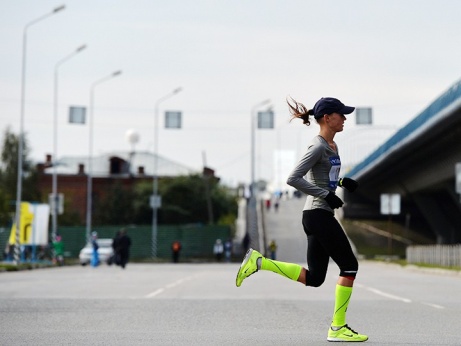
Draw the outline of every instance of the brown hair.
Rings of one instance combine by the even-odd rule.
[[[291,117],[290,121],[296,118],[299,118],[303,120],[303,124],[304,124],[309,127],[310,123],[309,116],[314,114],[313,110],[311,109],[308,110],[303,104],[296,101],[292,98],[290,97],[292,103],[287,98],[287,103],[289,107],[289,110],[292,116]]]

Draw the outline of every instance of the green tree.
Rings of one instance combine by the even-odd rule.
[[[158,212],[158,220],[159,224],[209,223],[206,182],[201,175],[190,175],[186,176],[163,178],[159,179],[159,193],[162,197],[162,206]],[[214,223],[223,224],[232,224],[235,220],[237,213],[237,199],[229,190],[219,184],[216,179],[210,179],[209,184],[209,192],[214,219]],[[152,210],[149,205],[149,199],[152,194],[152,183],[142,182],[136,186],[134,204],[134,210],[136,222],[140,224],[150,224],[152,221]]]
[[[123,187],[119,181],[116,181],[107,194],[104,199],[97,203],[94,219],[94,225],[123,225],[135,223],[133,200],[134,202],[134,193]]]
[[[216,222],[219,224],[225,224],[229,225],[234,226],[238,211],[238,205],[236,196],[227,188],[221,185],[216,184],[211,192],[211,198],[213,207],[213,211],[216,216]]]
[[[160,191],[162,195],[162,207],[159,212],[159,222],[169,224],[198,223],[196,222],[206,223],[207,217],[207,206],[205,196],[205,186],[201,177],[195,175],[190,176],[184,176],[173,179],[164,180],[164,184],[160,185]]]
[[[135,197],[133,201],[133,210],[135,218],[137,224],[144,224],[144,225],[152,223],[152,209],[150,206],[150,197],[153,191],[153,182],[143,181],[135,185],[134,193]]]
[[[0,225],[4,226],[9,224],[11,220],[12,216],[11,212],[10,199],[5,191],[3,187],[0,187]]]
[[[13,134],[8,126],[4,132],[1,155],[0,176],[0,219],[3,224],[6,220],[11,221],[14,214],[16,201],[17,189],[18,159],[19,136]],[[38,177],[36,169],[28,158],[29,152],[29,147],[25,134],[23,140],[23,171],[22,194],[22,201],[41,201],[41,195],[37,187],[37,181]]]
[[[214,223],[219,223],[225,215],[237,213],[237,205],[236,198],[223,188],[216,179],[211,179],[207,181],[200,175],[192,175],[175,178],[165,179],[160,185],[160,191],[162,195],[163,205],[159,212],[159,222],[167,224],[196,223],[209,223],[208,205],[207,197],[209,192],[213,214]],[[208,183],[208,192],[206,185]]]

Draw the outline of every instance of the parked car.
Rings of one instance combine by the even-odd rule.
[[[99,260],[102,263],[106,263],[111,266],[114,256],[112,245],[112,239],[106,239],[102,238],[97,240],[98,246],[99,246],[98,250]],[[80,265],[84,266],[90,263],[91,261],[93,250],[92,242],[88,242],[84,248],[80,250],[79,257]]]

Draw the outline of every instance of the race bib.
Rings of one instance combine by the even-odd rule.
[[[338,183],[341,166],[340,156],[330,156],[329,159],[331,166],[329,173],[329,187],[333,190],[337,189],[336,188]]]

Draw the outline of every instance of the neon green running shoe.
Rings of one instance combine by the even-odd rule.
[[[257,259],[262,257],[262,255],[257,251],[250,248],[247,252],[244,258],[237,274],[236,281],[236,287],[240,287],[244,279],[248,277],[254,273],[258,271],[257,263]]]
[[[346,324],[338,330],[333,330],[331,327],[329,328],[327,340],[331,342],[363,342],[368,340],[368,336],[364,335],[358,333],[352,329]]]

